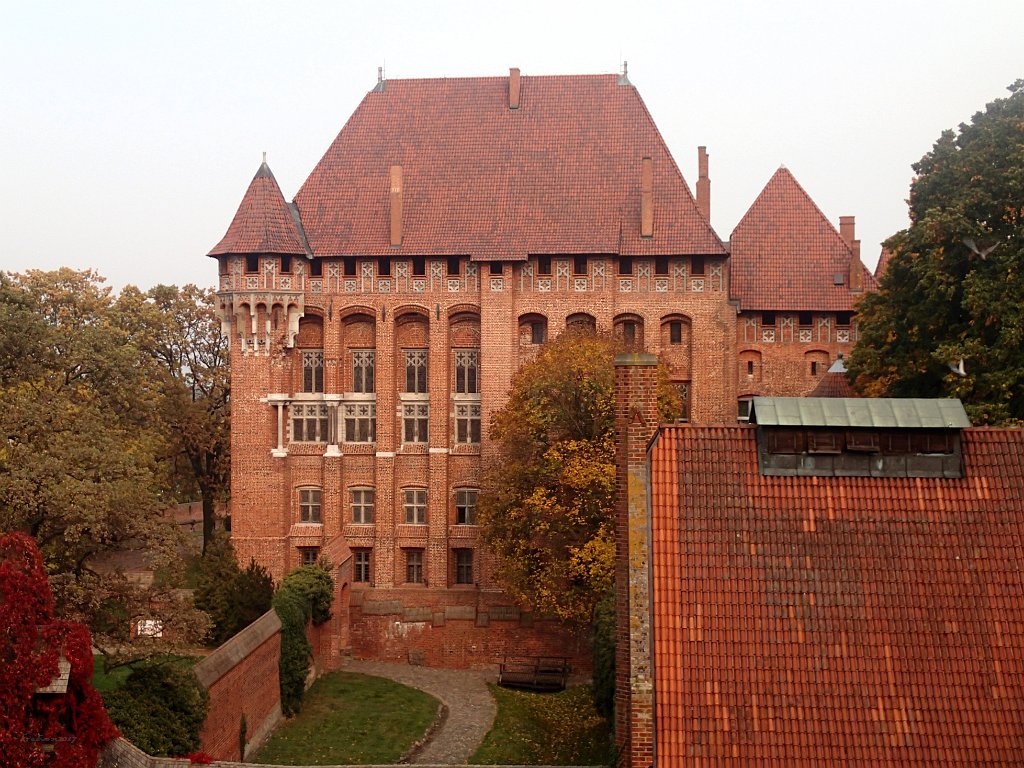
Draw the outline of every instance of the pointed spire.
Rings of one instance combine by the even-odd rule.
[[[209,252],[209,256],[265,253],[295,255],[309,255],[309,251],[272,172],[266,161],[266,151],[262,162],[247,190],[226,233],[219,243]]]

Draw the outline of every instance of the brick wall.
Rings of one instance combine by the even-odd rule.
[[[647,446],[657,427],[657,359],[649,354],[617,355],[616,362],[615,420],[616,428],[616,688],[615,711],[616,744],[620,767],[647,768],[654,763],[653,724],[653,674],[651,650],[649,561],[650,543],[650,521],[647,507],[648,487]]]

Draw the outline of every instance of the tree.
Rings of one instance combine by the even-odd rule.
[[[608,337],[578,331],[565,333],[541,349],[537,357],[523,366],[514,378],[508,402],[492,419],[491,434],[500,456],[486,476],[477,511],[484,539],[500,563],[495,573],[513,597],[579,628],[590,622],[596,602],[611,588],[614,574],[614,517],[615,473],[614,419],[614,357],[617,345]],[[678,408],[678,400],[666,385],[660,401],[667,409]]]
[[[212,624],[208,638],[217,645],[225,642],[261,616],[270,609],[273,595],[273,583],[268,571],[253,560],[244,571],[239,567],[233,548],[227,536],[223,534],[215,534],[202,557],[198,582],[195,592],[195,606],[210,615]]]
[[[880,292],[864,297],[858,309],[860,339],[848,365],[860,391],[875,396],[960,397],[975,423],[1006,423],[1024,420],[1024,286],[1021,275],[1024,270],[1024,79],[1010,87],[1011,96],[993,102],[956,131],[945,130],[929,153],[912,167],[917,175],[911,186],[909,205],[911,225],[885,242],[893,256],[881,281]],[[956,370],[962,359],[965,376]]]
[[[53,600],[39,551],[32,539],[23,533],[0,535],[0,653],[0,751],[5,765],[27,768],[44,765],[59,768],[76,768],[95,765],[99,749],[118,735],[91,683],[93,664],[89,632],[83,625],[55,619]],[[58,679],[62,660],[67,666],[66,689],[45,693],[36,693]]]
[[[174,587],[173,579],[144,586],[128,580],[116,566],[116,556],[127,551],[145,551],[151,567],[173,573],[180,565],[178,528],[159,513],[169,502],[167,469],[162,459],[169,450],[160,418],[159,370],[139,346],[136,318],[117,303],[96,274],[65,269],[54,272],[31,271],[22,275],[0,274],[0,429],[0,530],[27,532],[37,539],[50,575],[59,615],[89,624],[95,645],[111,656],[127,658],[191,644],[205,629],[206,621]],[[165,630],[163,640],[133,638],[130,628],[143,617],[161,620]]]

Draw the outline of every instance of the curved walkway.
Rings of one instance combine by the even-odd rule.
[[[465,765],[491,728],[496,714],[496,705],[486,685],[496,680],[495,673],[477,670],[457,670],[360,660],[352,660],[343,665],[344,671],[384,677],[408,686],[422,690],[440,700],[448,709],[448,717],[433,734],[428,742],[410,761],[416,764],[432,764]]]

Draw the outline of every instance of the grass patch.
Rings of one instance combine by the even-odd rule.
[[[93,654],[93,687],[100,693],[110,692],[120,689],[129,675],[135,667],[168,662],[187,668],[191,668],[200,661],[202,657],[186,656],[160,656],[147,660],[113,668],[109,673],[105,672],[102,654]]]
[[[284,765],[393,764],[417,740],[421,738],[436,716],[438,701],[425,693],[382,678],[337,671],[319,678],[305,695],[300,713],[280,727],[255,757],[255,763]]]
[[[494,726],[469,762],[475,764],[536,765],[607,765],[611,755],[611,727],[595,710],[591,691],[588,686],[576,686],[554,695],[511,690],[492,685],[490,689],[497,703],[497,714]]]

